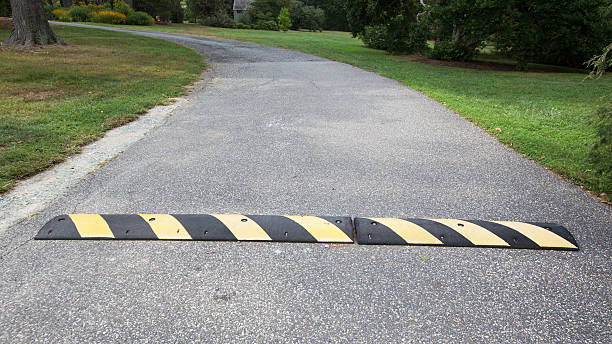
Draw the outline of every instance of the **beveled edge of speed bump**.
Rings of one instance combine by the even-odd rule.
[[[38,240],[82,240],[86,239],[127,240],[193,240],[216,241],[262,241],[328,243],[354,243],[354,229],[351,217],[315,216],[295,216],[224,214],[79,214],[67,214],[57,216],[46,223],[34,238]]]
[[[466,220],[456,219],[412,219],[390,218],[357,218],[353,219],[356,230],[356,240],[358,244],[373,245],[433,245],[444,246],[513,248],[528,249],[579,250],[578,244],[572,234],[563,226],[552,223]]]

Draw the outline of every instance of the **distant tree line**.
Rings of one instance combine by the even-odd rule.
[[[350,30],[357,37],[361,38],[367,46],[396,53],[426,52],[435,59],[463,61],[471,60],[485,45],[503,55],[516,59],[518,69],[525,69],[528,63],[541,63],[584,68],[584,62],[599,52],[612,41],[612,0],[363,0],[255,0],[247,11],[236,23],[232,9],[233,0],[125,0],[135,10],[145,12],[162,21],[180,23],[186,20],[214,26],[278,30],[287,26],[293,29],[322,30]],[[124,3],[120,0],[0,0],[0,16],[10,16],[11,2],[26,11],[38,13],[40,5],[69,7],[73,5],[101,5],[113,7],[115,3]],[[39,22],[39,27],[22,32],[32,32],[44,39],[53,36],[52,32]],[[39,18],[38,14],[26,18]]]
[[[278,19],[283,8],[288,9],[292,29],[325,30],[349,31],[345,8],[345,0],[257,0],[253,2],[247,12],[240,16],[238,23],[233,21],[233,0],[187,0],[187,18],[191,21],[213,26],[247,28],[278,29]]]

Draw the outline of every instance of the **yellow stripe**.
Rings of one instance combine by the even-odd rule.
[[[210,214],[214,217],[221,221],[232,233],[238,240],[255,241],[272,241],[269,236],[257,223],[243,215],[235,214],[224,215],[218,214]]]
[[[394,218],[370,218],[370,219],[383,225],[389,228],[401,237],[405,241],[410,244],[444,245],[443,243],[433,235],[419,225],[402,219]]]
[[[335,225],[322,218],[313,216],[284,216],[290,219],[297,223],[304,228],[319,242],[354,242],[344,232]]]
[[[529,223],[505,221],[491,221],[513,229],[527,237],[533,241],[541,247],[558,248],[566,248],[577,249],[577,247],[570,242],[551,231],[546,229]]]
[[[171,215],[167,214],[139,214],[149,225],[157,237],[162,240],[191,240],[192,238],[179,221]]]
[[[69,216],[75,225],[79,234],[83,238],[114,238],[113,234],[105,220],[98,214],[70,214]]]
[[[456,231],[475,245],[488,246],[510,246],[508,243],[490,231],[473,223],[454,219],[433,219],[431,220],[440,223],[449,227]]]

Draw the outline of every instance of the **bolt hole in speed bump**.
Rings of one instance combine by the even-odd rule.
[[[578,244],[570,232],[562,226],[552,223],[442,219],[359,218],[322,216],[292,216],[225,214],[196,215],[144,214],[106,215],[102,214],[72,214],[58,216],[46,223],[34,239],[43,240],[88,239],[141,240],[194,240],[217,241],[262,241],[324,243],[354,243],[369,245],[418,245],[539,249],[578,250]]]

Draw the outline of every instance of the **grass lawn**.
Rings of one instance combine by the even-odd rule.
[[[584,80],[585,73],[536,73],[485,71],[431,65],[406,61],[400,57],[364,47],[360,41],[351,37],[349,33],[335,32],[314,33],[304,32],[281,32],[211,28],[187,24],[179,25],[146,27],[150,30],[189,34],[251,42],[296,50],[347,63],[399,81],[437,100],[479,126],[515,150],[577,184],[598,192],[612,192],[612,181],[595,172],[595,166],[588,159],[589,150],[596,141],[595,129],[592,124],[593,112],[606,96],[612,95],[612,76],[607,76],[599,80]],[[135,30],[143,27],[124,26]]]
[[[54,26],[55,32],[68,42],[70,46],[54,46],[21,51],[7,46],[0,47],[0,194],[10,189],[16,180],[22,179],[62,161],[67,157],[78,152],[82,146],[102,137],[107,130],[133,120],[153,106],[167,102],[169,97],[178,96],[185,93],[185,86],[197,80],[205,68],[202,57],[192,50],[168,42],[126,34],[90,29]],[[0,28],[0,42],[8,37],[10,31]]]

